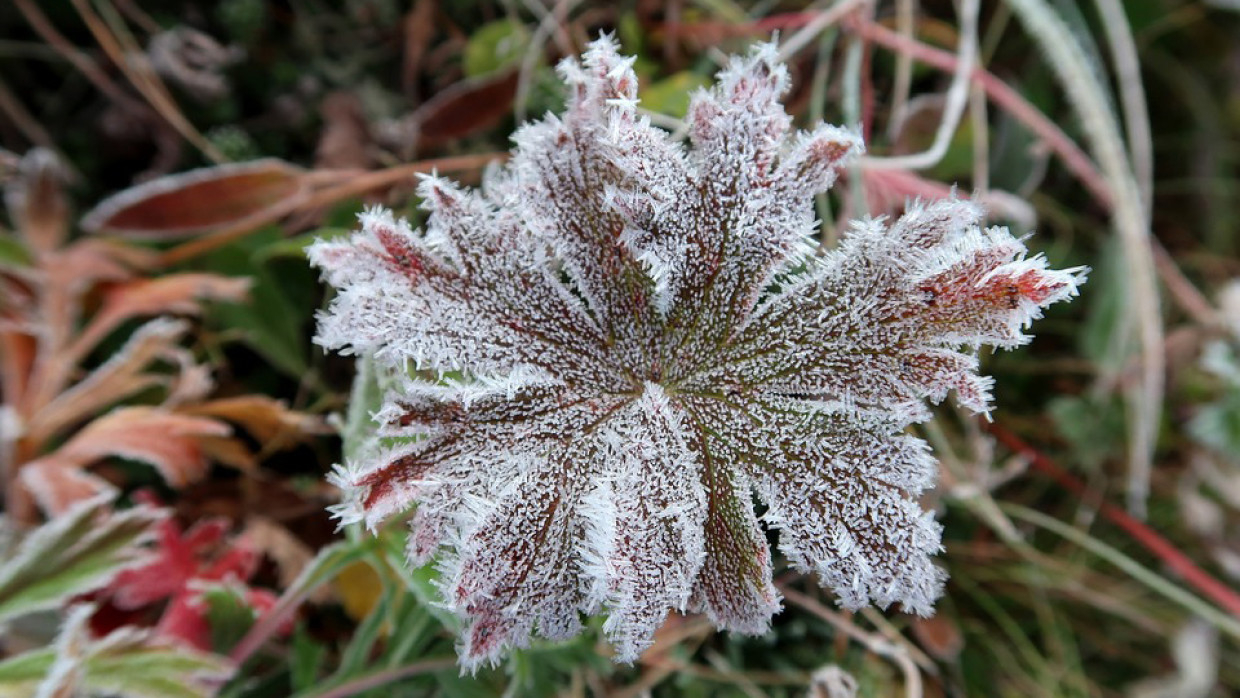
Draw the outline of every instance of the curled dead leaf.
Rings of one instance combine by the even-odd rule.
[[[315,416],[291,410],[281,401],[260,395],[244,395],[214,400],[181,408],[180,413],[226,421],[235,424],[251,435],[266,448],[278,448],[292,440],[311,434],[323,434],[329,430],[321,419]]]
[[[263,159],[249,162],[215,166],[159,178],[120,192],[104,200],[83,218],[81,225],[87,232],[153,239],[167,239],[187,236],[243,224],[278,210],[291,210],[307,193],[303,169],[277,159]]]
[[[52,252],[61,246],[67,234],[69,222],[69,208],[63,189],[66,174],[63,166],[52,151],[42,148],[34,148],[22,158],[18,167],[18,176],[6,187],[4,199],[14,225],[30,251],[40,255]]]

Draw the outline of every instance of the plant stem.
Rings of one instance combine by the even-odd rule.
[[[458,664],[455,657],[444,657],[429,659],[363,676],[324,691],[305,694],[302,698],[345,698],[403,679],[445,669],[453,668]]]
[[[1234,616],[1240,619],[1240,595],[1202,569],[1171,543],[1145,524],[1121,509],[1091,494],[1086,485],[1058,465],[1052,460],[1012,432],[996,423],[982,422],[984,428],[1010,449],[1030,459],[1031,465],[1073,493],[1097,502],[1100,512],[1108,519],[1125,530],[1132,538],[1161,560],[1173,571],[1188,583]]]

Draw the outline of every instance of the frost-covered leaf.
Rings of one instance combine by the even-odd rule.
[[[370,527],[415,505],[408,554],[414,565],[439,560],[443,599],[463,619],[462,662],[468,669],[494,662],[538,636],[559,640],[580,632],[582,614],[606,613],[604,628],[622,661],[635,661],[669,611],[700,611],[730,631],[761,634],[780,605],[764,529],[753,509],[754,494],[766,505],[765,524],[780,529],[780,548],[796,569],[817,574],[850,610],[872,603],[929,615],[945,577],[930,559],[940,548],[939,527],[915,498],[933,483],[936,467],[926,443],[904,432],[950,394],[970,410],[988,411],[990,380],[976,374],[981,346],[1014,347],[1029,340],[1022,330],[1047,305],[1074,296],[1083,270],[1053,271],[1004,228],[982,228],[979,207],[953,198],[913,207],[900,219],[858,221],[836,250],[819,254],[811,201],[863,147],[855,132],[826,125],[795,133],[779,101],[790,79],[769,45],[730,62],[713,88],[696,93],[687,113],[691,148],[680,144],[639,116],[633,66],[607,37],[593,43],[582,61],[560,64],[570,94],[565,113],[521,128],[511,162],[490,171],[479,192],[428,176],[419,191],[430,214],[424,232],[378,208],[364,213],[353,239],[322,241],[308,251],[338,295],[320,319],[316,342],[403,377],[411,367],[441,375],[439,383],[409,378],[390,391],[377,413],[379,439],[357,451],[330,478],[345,494],[336,514]]]
[[[148,553],[142,546],[153,537],[156,525],[166,514],[162,511],[145,506],[117,512],[111,512],[105,499],[96,498],[76,505],[27,535],[10,558],[0,564],[0,623],[23,614],[58,607],[70,598],[105,586],[123,570],[141,562]]]

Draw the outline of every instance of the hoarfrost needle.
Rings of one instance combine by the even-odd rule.
[[[582,631],[581,614],[607,613],[604,629],[622,662],[636,660],[670,609],[704,611],[721,629],[762,634],[780,605],[765,535],[752,506],[753,493],[768,507],[764,522],[779,530],[780,549],[796,569],[817,574],[847,608],[898,603],[911,613],[930,614],[945,577],[930,559],[940,548],[940,528],[914,498],[934,481],[935,463],[925,443],[903,432],[952,391],[966,408],[988,410],[990,379],[976,375],[978,348],[1024,344],[1022,328],[1046,306],[1074,295],[1084,270],[1051,271],[1004,228],[981,229],[979,208],[959,199],[915,207],[889,226],[879,219],[856,223],[837,250],[820,255],[812,248],[812,196],[830,187],[840,167],[864,148],[857,134],[830,125],[794,134],[779,100],[789,81],[770,44],[730,63],[713,89],[695,94],[688,116],[691,147],[683,147],[635,113],[637,77],[606,36],[591,44],[581,64],[566,60],[558,69],[571,90],[565,113],[521,128],[511,162],[490,172],[480,192],[434,177],[421,181],[429,225],[420,233],[382,209],[368,210],[351,240],[316,242],[309,255],[339,293],[320,321],[318,341],[328,348],[364,355],[390,367],[464,372],[466,380],[436,384],[410,379],[384,401],[381,436],[413,438],[337,470],[332,479],[346,492],[338,516],[371,526],[415,504],[409,558],[418,565],[439,554],[444,599],[466,622],[460,657],[470,670],[540,636],[565,639]]]

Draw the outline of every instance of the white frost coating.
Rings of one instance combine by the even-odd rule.
[[[586,499],[583,513],[588,520],[584,554],[587,577],[596,582],[591,594],[610,612],[604,630],[615,645],[617,661],[633,662],[650,643],[670,608],[684,612],[704,556],[703,526],[706,512],[706,494],[701,484],[700,464],[689,443],[681,408],[670,400],[660,385],[647,382],[640,396],[599,429],[600,455],[610,466],[596,497]]]
[[[897,603],[910,612],[930,614],[945,577],[931,560],[940,549],[940,528],[914,499],[934,483],[936,464],[925,443],[903,432],[948,395],[978,413],[990,409],[991,379],[977,374],[980,347],[1013,347],[1029,341],[1023,331],[1045,306],[1074,296],[1085,270],[1052,271],[1004,228],[982,229],[980,208],[958,199],[911,207],[900,219],[858,221],[836,250],[820,255],[812,243],[812,201],[864,147],[856,132],[826,125],[795,134],[779,100],[789,85],[770,45],[731,61],[714,88],[695,94],[687,117],[691,148],[674,141],[637,114],[637,78],[609,36],[592,43],[581,63],[566,60],[558,68],[571,94],[564,113],[520,128],[511,161],[487,171],[481,193],[429,175],[418,186],[430,218],[423,233],[380,209],[368,210],[351,240],[316,243],[309,254],[338,294],[320,320],[317,341],[330,349],[365,354],[399,370],[411,365],[440,380],[409,380],[385,398],[378,436],[401,444],[372,450],[329,478],[345,492],[337,516],[371,526],[416,504],[408,553],[414,565],[438,559],[444,603],[466,621],[460,647],[464,669],[493,664],[537,635],[558,640],[582,631],[581,614],[602,613],[618,661],[636,661],[669,611],[703,612],[721,629],[762,634],[780,607],[765,532],[751,505],[755,494],[766,504],[765,524],[779,529],[779,548],[796,569],[817,574],[847,608]]]

